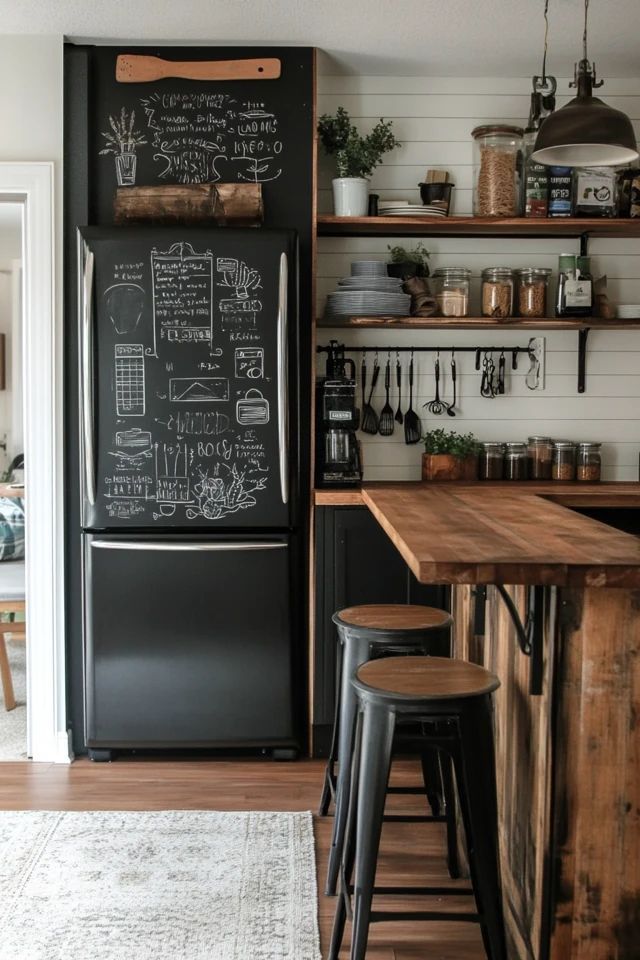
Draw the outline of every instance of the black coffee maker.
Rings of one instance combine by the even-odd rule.
[[[344,346],[332,340],[327,349],[326,376],[317,380],[316,389],[316,485],[320,487],[347,487],[360,485],[362,477],[360,451],[356,433],[359,421],[359,411],[356,406],[355,361],[344,356]]]

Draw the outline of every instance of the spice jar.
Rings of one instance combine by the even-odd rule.
[[[464,317],[468,315],[469,303],[469,279],[472,271],[464,268],[440,268],[434,271],[433,278],[436,290],[436,300],[440,315],[444,317]]]
[[[576,446],[574,442],[566,440],[560,440],[553,443],[552,480],[557,481],[571,481],[575,480],[576,472]]]
[[[529,480],[550,480],[552,471],[553,443],[552,439],[548,437],[539,437],[533,436],[528,438],[528,446]]]
[[[504,465],[504,479],[512,481],[526,480],[528,473],[528,457],[527,445],[522,442],[509,442],[505,444]]]
[[[503,467],[504,445],[499,442],[486,442],[482,444],[479,461],[479,476],[480,480],[501,480],[503,477]]]
[[[551,270],[547,268],[523,268],[516,271],[518,279],[518,296],[517,300],[519,317],[547,317],[547,302],[548,286]]]
[[[519,211],[520,179],[522,160],[522,148],[523,128],[507,125],[487,125],[476,127],[472,132],[474,143],[474,215],[484,217],[516,217]]]
[[[514,273],[510,268],[502,267],[495,267],[482,270],[481,312],[484,317],[505,318],[513,316]]]
[[[582,442],[578,444],[577,455],[576,480],[584,482],[597,482],[601,480],[601,443],[589,442]]]

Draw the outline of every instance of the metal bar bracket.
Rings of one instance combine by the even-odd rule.
[[[578,382],[577,387],[578,393],[584,393],[586,386],[586,356],[587,342],[590,328],[586,327],[578,330]]]
[[[523,625],[519,612],[511,597],[503,585],[495,584],[496,588],[505,605],[514,625],[519,645],[523,654],[531,658],[529,682],[529,695],[538,696],[542,694],[545,600],[545,587],[538,585],[529,587],[527,595],[527,606],[525,620]]]

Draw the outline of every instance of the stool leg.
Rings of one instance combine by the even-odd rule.
[[[341,699],[340,688],[342,673],[342,643],[340,639],[338,646],[339,665],[337,671],[337,678],[333,726],[331,743],[325,773],[323,788],[319,808],[319,816],[324,817],[328,812],[332,794],[335,790],[336,779],[335,774],[335,765],[337,758],[337,749]]]
[[[346,636],[343,641],[343,652],[340,691],[341,706],[340,710],[338,740],[338,772],[336,781],[335,806],[332,840],[329,853],[327,877],[325,892],[327,896],[335,895],[348,809],[354,724],[356,712],[356,696],[350,682],[357,668],[369,658],[369,640]]]
[[[453,777],[451,757],[443,751],[439,751],[439,762],[446,820],[447,860],[448,871],[451,879],[458,879],[460,875],[458,852],[458,844],[454,782]]]
[[[439,789],[441,781],[437,750],[428,748],[421,753],[421,763],[425,792],[433,816],[439,816],[441,811],[441,805]]]
[[[362,742],[359,769],[356,828],[355,876],[351,960],[365,960],[377,861],[392,754],[395,716],[391,710],[366,702],[363,709]]]
[[[6,644],[5,631],[0,628],[0,681],[2,686],[6,711],[11,711],[16,707],[16,703],[11,671]]]
[[[454,755],[454,760],[461,812],[466,836],[470,871],[479,914],[484,945],[489,960],[508,960],[506,950],[500,879],[495,764],[490,697],[481,697],[468,702],[461,711],[459,720],[460,748]]]

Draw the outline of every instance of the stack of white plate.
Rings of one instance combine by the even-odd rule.
[[[636,319],[640,317],[640,304],[637,305],[633,304],[619,304],[617,307],[617,317],[620,319]]]
[[[386,263],[382,261],[354,261],[351,265],[351,276],[343,278],[338,282],[339,290],[328,295],[325,311],[325,320],[353,316],[408,316],[410,308],[411,296],[401,293],[402,281],[396,278],[388,277]]]
[[[425,205],[421,204],[412,204],[407,201],[380,201],[378,205],[378,211],[381,216],[433,217],[446,217],[448,213],[440,207],[432,204]]]

